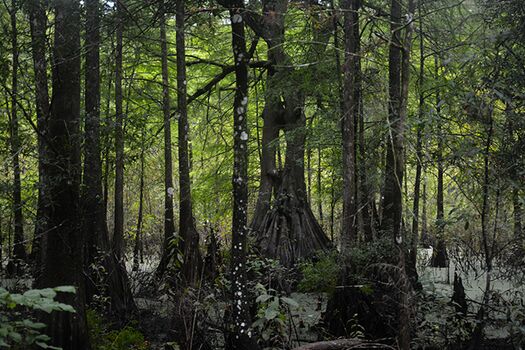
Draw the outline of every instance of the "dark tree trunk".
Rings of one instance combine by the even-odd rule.
[[[145,174],[144,169],[144,147],[145,149],[144,138],[145,134],[143,129],[142,134],[142,146],[140,156],[140,174],[139,197],[139,203],[137,223],[136,234],[133,253],[133,271],[139,271],[139,262],[142,262],[141,256],[142,246],[142,233],[143,211],[144,187],[144,178]]]
[[[116,0],[116,34],[115,79],[115,172],[114,207],[114,230],[112,244],[112,248],[115,255],[120,262],[123,253],[124,225],[123,191],[124,171],[124,140],[123,125],[124,121],[122,83],[123,75],[122,66],[123,44],[123,22],[124,12],[122,0]]]
[[[82,277],[82,237],[79,225],[80,159],[79,149],[80,95],[80,15],[79,2],[70,0],[57,0],[53,2],[55,11],[55,30],[53,58],[53,103],[51,107],[49,119],[49,163],[45,164],[44,175],[48,180],[50,205],[46,210],[49,215],[49,226],[43,271],[37,283],[39,288],[72,285],[78,288],[76,294],[59,293],[58,299],[62,302],[72,305],[77,313],[55,312],[44,316],[47,327],[45,331],[51,336],[51,344],[67,350],[90,349],[83,302],[84,294]]]
[[[345,52],[343,94],[342,129],[343,155],[343,207],[342,230],[342,239],[345,247],[349,248],[357,238],[356,191],[356,178],[355,127],[355,117],[359,112],[359,102],[356,98],[357,67],[356,63],[358,46],[356,41],[359,37],[355,35],[358,18],[357,14],[358,6],[357,1],[349,0],[343,1],[345,38]]]
[[[11,106],[11,126],[10,130],[11,152],[13,171],[13,190],[12,194],[13,198],[14,226],[14,235],[13,256],[16,261],[25,261],[27,257],[24,238],[24,232],[23,205],[21,195],[21,173],[19,155],[21,150],[20,145],[17,109],[18,97],[18,71],[19,59],[18,40],[17,21],[16,17],[17,11],[17,4],[16,0],[12,0],[10,13],[11,23],[12,64]]]
[[[228,2],[230,9],[230,14],[232,33],[232,44],[235,64],[236,88],[233,110],[234,124],[234,154],[233,175],[232,180],[233,192],[232,244],[231,251],[232,261],[231,270],[232,302],[231,306],[232,314],[233,331],[229,338],[229,348],[238,350],[251,349],[255,350],[259,349],[256,339],[252,336],[250,312],[249,311],[246,269],[247,236],[248,232],[247,226],[248,194],[248,163],[249,159],[248,144],[248,125],[247,120],[248,98],[248,71],[243,12],[243,0],[233,0]]]
[[[317,197],[318,203],[319,220],[322,227],[323,225],[323,217],[322,186],[322,169],[321,162],[322,156],[321,147],[322,146],[318,145],[317,152],[317,188],[318,194],[317,192],[318,198]]]
[[[164,123],[164,217],[164,236],[161,260],[156,272],[157,278],[161,279],[172,257],[174,249],[170,242],[174,238],[176,233],[174,217],[173,199],[174,195],[173,174],[171,134],[171,128],[169,82],[169,77],[167,55],[168,51],[167,46],[165,22],[165,15],[164,2],[160,1],[160,33],[161,55],[163,90],[163,97],[162,104]]]
[[[514,232],[515,238],[522,238],[523,236],[523,229],[522,225],[523,211],[522,205],[520,201],[519,190],[518,188],[514,188],[512,192],[513,205],[514,227]]]
[[[425,114],[424,116],[425,100],[424,84],[425,74],[424,76],[425,65],[423,27],[423,21],[421,15],[421,6],[422,0],[419,0],[419,14],[420,52],[419,79],[418,83],[419,99],[416,142],[416,172],[414,182],[412,232],[409,260],[408,272],[414,287],[417,285],[418,276],[417,269],[417,253],[419,241],[419,209],[422,169],[423,148],[422,141],[425,123]]]
[[[30,23],[32,54],[34,72],[38,137],[38,161],[39,183],[38,189],[37,212],[35,224],[35,231],[32,250],[32,260],[36,271],[35,275],[38,275],[43,262],[44,240],[47,227],[47,214],[45,209],[48,205],[46,195],[47,194],[45,179],[43,175],[43,168],[46,161],[48,147],[46,138],[47,132],[47,123],[49,112],[49,99],[47,70],[46,47],[46,39],[47,17],[44,5],[41,0],[34,0],[29,3],[28,8]]]
[[[482,302],[476,316],[476,325],[472,334],[468,350],[474,350],[479,348],[483,340],[483,332],[486,322],[486,306],[488,306],[490,297],[493,253],[490,246],[488,228],[489,214],[490,170],[490,149],[492,144],[493,132],[493,120],[492,111],[489,111],[488,124],[486,128],[487,137],[484,152],[484,173],[482,191],[481,227],[481,240],[485,261],[486,275],[485,288]]]
[[[86,13],[85,66],[85,107],[86,113],[85,120],[84,171],[82,191],[82,227],[85,240],[85,266],[90,277],[86,279],[86,301],[91,301],[94,294],[107,294],[110,298],[112,310],[120,320],[125,320],[135,308],[125,270],[115,258],[110,249],[102,187],[102,169],[100,151],[100,58],[99,52],[100,44],[100,25],[99,4],[98,0],[85,0]],[[92,264],[96,264],[100,258],[106,272],[104,280],[95,282],[97,273],[91,274],[89,270]],[[98,290],[100,284],[107,286],[105,290]]]
[[[389,92],[388,115],[388,132],[386,146],[385,181],[383,191],[383,196],[381,230],[385,234],[390,235],[398,241],[401,237],[402,213],[402,187],[404,162],[403,155],[403,145],[404,123],[403,117],[400,113],[402,100],[401,93],[401,84],[402,80],[401,73],[402,51],[401,30],[402,25],[401,20],[401,15],[402,7],[401,0],[392,0],[390,17],[391,25],[390,29],[391,33],[391,42],[389,46]]]
[[[448,256],[444,236],[445,221],[444,220],[444,191],[443,180],[444,170],[442,150],[443,146],[442,124],[440,119],[441,117],[441,109],[440,92],[438,87],[436,94],[436,109],[438,120],[438,126],[437,135],[438,139],[437,156],[437,197],[436,202],[437,206],[436,223],[437,232],[436,233],[437,244],[432,258],[431,267],[448,267]],[[439,61],[436,55],[435,57],[436,77],[438,76],[438,69]]]
[[[177,93],[179,119],[178,124],[179,185],[180,189],[180,202],[179,207],[180,233],[183,240],[184,253],[183,272],[187,284],[194,284],[199,277],[199,269],[201,262],[201,258],[199,248],[199,235],[195,227],[192,208],[190,173],[190,160],[188,148],[189,127],[188,123],[187,98],[187,86],[185,48],[185,37],[184,33],[185,25],[185,8],[183,0],[177,0],[176,5],[176,37],[177,59]]]

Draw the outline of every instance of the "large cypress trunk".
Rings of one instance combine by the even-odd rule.
[[[80,17],[79,2],[70,0],[56,0],[53,2],[55,11],[55,25],[53,77],[53,103],[50,110],[49,123],[49,162],[44,167],[44,175],[49,185],[49,197],[51,205],[46,210],[49,214],[48,220],[49,226],[43,270],[37,283],[39,287],[52,287],[60,285],[73,285],[77,287],[77,294],[60,294],[58,300],[73,305],[77,313],[55,312],[45,316],[46,331],[51,337],[51,344],[69,350],[90,349],[85,317],[83,298],[84,293],[82,278],[82,245],[83,241],[79,225],[80,159],[79,149],[80,93]]]
[[[268,0],[263,3],[264,25],[260,28],[247,21],[257,33],[262,35],[268,46],[268,57],[271,64],[267,86],[266,106],[263,115],[264,120],[263,137],[263,149],[261,165],[261,183],[259,195],[251,227],[257,237],[257,244],[264,255],[279,259],[284,265],[291,266],[299,260],[311,256],[315,251],[328,248],[329,241],[313,214],[307,199],[304,171],[305,133],[305,119],[304,112],[305,94],[292,78],[293,69],[288,64],[289,60],[283,48],[284,40],[284,16],[287,10],[288,1],[280,0]],[[269,144],[279,135],[279,130],[283,130],[286,142],[285,166],[282,172],[277,171],[275,164],[275,152]]]
[[[86,0],[85,5],[86,9],[85,72],[85,106],[86,112],[85,123],[84,168],[82,200],[82,227],[85,239],[85,266],[90,277],[86,281],[86,300],[90,302],[94,294],[109,295],[113,313],[121,320],[126,319],[135,308],[125,269],[118,262],[110,249],[106,218],[106,214],[102,190],[102,172],[100,150],[100,78],[99,49],[100,45],[99,18],[99,0]],[[101,281],[97,281],[96,274],[91,274],[89,270],[92,264],[99,263],[100,259],[105,270],[105,278]],[[106,286],[105,290],[100,290],[100,285]]]

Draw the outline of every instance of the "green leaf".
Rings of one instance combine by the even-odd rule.
[[[268,294],[263,294],[261,295],[256,298],[256,302],[259,303],[263,303],[267,301],[271,298],[272,298],[272,296]]]
[[[76,293],[76,288],[73,286],[57,286],[59,287],[52,288],[57,292],[72,293]]]
[[[281,297],[281,300],[287,304],[292,307],[297,308],[299,307],[299,305],[294,299],[286,297]]]

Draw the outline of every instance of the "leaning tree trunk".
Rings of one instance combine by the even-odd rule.
[[[171,137],[170,95],[169,92],[169,78],[167,54],[168,54],[165,23],[165,15],[164,2],[161,0],[159,9],[160,21],[160,35],[162,70],[163,94],[162,106],[164,121],[164,215],[164,236],[161,259],[156,271],[156,276],[158,279],[162,278],[167,267],[172,257],[174,249],[170,242],[174,238],[176,233],[175,224],[173,202],[174,191],[173,178],[172,150]]]
[[[17,11],[17,5],[16,0],[12,0],[12,4],[10,12],[11,24],[12,63],[11,107],[11,132],[10,136],[11,146],[11,152],[13,171],[13,193],[14,233],[13,256],[16,261],[25,261],[27,257],[24,240],[23,215],[23,207],[21,195],[21,172],[19,156],[21,150],[20,145],[18,118],[17,114],[18,92],[18,69],[19,61],[18,40],[17,21],[16,17]]]
[[[87,331],[83,298],[84,293],[82,277],[82,237],[79,225],[80,159],[79,149],[80,141],[79,129],[80,115],[80,10],[78,1],[66,0],[54,0],[55,17],[53,63],[53,103],[50,110],[49,121],[49,162],[44,167],[44,176],[48,179],[50,205],[46,210],[49,215],[49,226],[43,271],[36,285],[41,288],[63,285],[72,285],[77,287],[77,294],[59,293],[58,300],[71,305],[75,308],[76,313],[56,312],[43,316],[47,326],[45,331],[51,338],[50,345],[61,347],[65,350],[75,350],[90,349],[89,339]]]
[[[183,0],[177,0],[176,5],[176,25],[177,71],[177,84],[178,112],[179,116],[178,127],[179,180],[180,192],[179,218],[180,222],[180,233],[183,240],[184,253],[183,272],[186,282],[191,285],[196,283],[199,276],[199,269],[201,262],[201,258],[199,248],[199,235],[196,229],[193,216],[191,193],[190,170],[190,159],[188,149],[189,127],[188,122],[187,99],[187,88],[184,28],[185,30],[185,8]]]
[[[91,301],[94,294],[101,294],[109,296],[112,310],[116,317],[123,321],[129,318],[130,314],[136,309],[133,300],[127,277],[127,274],[110,250],[109,239],[106,220],[106,214],[102,190],[102,169],[100,151],[100,57],[99,53],[100,43],[100,28],[99,5],[98,0],[85,0],[86,16],[85,83],[85,123],[84,168],[82,202],[82,227],[85,240],[85,267],[88,271],[89,277],[86,281],[86,301]],[[101,261],[106,273],[103,280],[97,281],[97,272],[90,273],[91,266]],[[105,286],[105,290],[99,290],[100,285]]]
[[[44,250],[47,216],[45,209],[48,205],[46,203],[47,186],[43,174],[43,168],[46,161],[47,153],[47,122],[49,111],[49,99],[47,70],[46,47],[46,38],[47,16],[43,2],[40,0],[33,0],[28,3],[28,8],[30,24],[32,54],[35,86],[38,140],[38,164],[39,180],[37,206],[37,213],[35,223],[35,231],[31,255],[33,264],[36,271],[35,275],[38,275],[43,262],[42,253]]]

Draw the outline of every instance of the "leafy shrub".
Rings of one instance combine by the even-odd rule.
[[[334,251],[321,254],[317,261],[311,261],[300,264],[300,270],[303,277],[298,286],[298,289],[303,292],[321,292],[332,293],[336,287],[341,268],[338,260],[337,252]]]
[[[109,325],[104,321],[103,317],[98,314],[93,310],[87,310],[86,315],[91,343],[93,350],[145,350],[149,349],[148,343],[146,342],[142,333],[135,328],[129,325],[121,329],[115,330],[110,330]]]
[[[21,349],[25,349],[35,346],[51,349],[60,349],[46,344],[50,339],[47,335],[40,333],[47,325],[35,321],[34,311],[42,311],[48,313],[55,311],[76,312],[72,306],[58,302],[54,300],[58,292],[71,293],[75,293],[74,287],[70,286],[60,286],[62,287],[39,289],[32,289],[27,291],[22,294],[12,293],[3,288],[0,288],[0,348]]]
[[[277,291],[273,289],[267,289],[260,283],[255,286],[256,291],[258,295],[256,299],[257,307],[257,317],[252,326],[261,337],[263,341],[268,343],[265,345],[282,345],[290,342],[287,322],[290,315],[290,308],[295,309],[299,308],[299,304],[293,299],[282,295]]]

